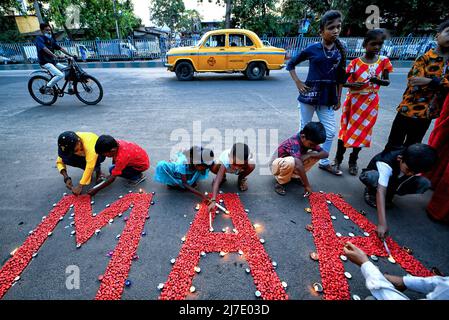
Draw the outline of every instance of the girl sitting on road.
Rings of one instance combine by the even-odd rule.
[[[194,146],[189,149],[182,152],[177,152],[175,161],[161,161],[156,165],[154,180],[166,185],[169,189],[187,190],[204,199],[204,200],[208,200],[202,193],[194,188],[199,180],[207,179],[210,168],[214,163],[214,154],[212,150],[203,148],[203,147]]]

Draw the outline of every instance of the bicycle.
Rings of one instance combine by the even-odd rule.
[[[68,67],[61,70],[65,75],[65,83],[61,89],[56,83],[49,91],[46,86],[53,76],[48,70],[44,69],[32,72],[31,77],[28,82],[28,90],[32,98],[39,103],[43,105],[51,105],[55,103],[58,97],[63,97],[65,93],[71,95],[75,94],[80,101],[88,105],[96,105],[102,100],[103,94],[103,89],[101,83],[94,77],[86,73],[73,58],[68,58]],[[65,89],[69,83],[72,83],[73,90],[64,91]]]

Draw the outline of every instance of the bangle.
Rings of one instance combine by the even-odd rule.
[[[68,176],[64,178],[64,183],[67,183],[68,180],[71,180],[71,177]]]

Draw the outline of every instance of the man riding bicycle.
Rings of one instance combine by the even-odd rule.
[[[61,70],[67,67],[66,66],[56,61],[58,56],[54,54],[54,50],[58,50],[62,52],[70,58],[73,58],[65,49],[58,45],[52,34],[52,31],[50,25],[46,23],[40,23],[40,29],[43,34],[36,38],[36,45],[38,56],[38,60],[41,67],[49,71],[53,77],[46,85],[46,93],[53,93],[52,87],[60,80],[64,78],[64,74]],[[73,91],[72,87],[70,82],[68,90],[69,92]]]

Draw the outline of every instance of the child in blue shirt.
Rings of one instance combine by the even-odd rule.
[[[174,161],[161,161],[156,165],[154,180],[164,184],[173,189],[187,190],[204,199],[204,200],[208,200],[203,194],[195,189],[197,181],[207,179],[210,168],[214,163],[214,154],[212,150],[203,148],[204,147],[193,146],[188,150],[176,153],[177,159]]]

